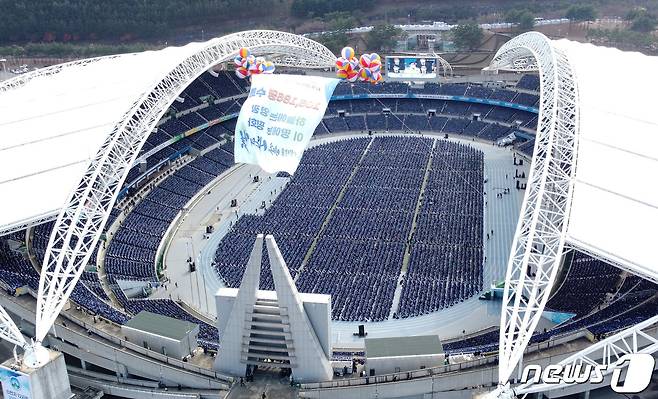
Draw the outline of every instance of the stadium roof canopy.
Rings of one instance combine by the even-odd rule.
[[[324,47],[309,39],[283,32],[269,31],[246,31],[218,38],[202,43],[192,43],[182,47],[170,47],[163,50],[104,57],[73,62],[39,70],[0,83],[0,193],[0,233],[56,215],[66,202],[68,196],[80,181],[92,158],[97,155],[101,145],[117,125],[125,121],[134,106],[142,101],[166,76],[186,62],[205,61],[212,66],[233,58],[240,46],[249,47],[255,55],[266,55],[277,64],[301,67],[325,67],[333,65],[334,56]],[[170,91],[170,103],[179,95]]]
[[[60,68],[57,73],[36,76],[19,87],[1,92],[0,99],[0,191],[5,194],[0,197],[0,226],[5,226],[44,215],[56,214],[65,203],[70,192],[77,185],[88,165],[113,127],[142,95],[148,91],[182,60],[202,47],[203,43],[193,43],[183,47],[171,47],[163,50],[101,58],[72,63]]]
[[[490,66],[493,70],[537,71],[541,81],[538,126],[531,169],[508,265],[501,318],[499,380],[502,387],[506,384],[522,356],[551,293],[565,248],[574,248],[610,262],[637,275],[658,282],[658,258],[654,249],[658,216],[658,116],[653,98],[658,90],[658,58],[565,40],[552,41],[536,31],[514,37],[499,49]]]
[[[650,57],[634,52],[627,52],[564,40],[556,43],[568,56],[576,72],[578,83],[578,145],[575,178],[569,225],[567,231],[567,242],[585,251],[605,258],[640,275],[657,280],[658,270],[658,254],[655,247],[658,234],[658,113],[655,97],[658,92],[658,57]]]

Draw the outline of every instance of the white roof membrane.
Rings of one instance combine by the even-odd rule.
[[[103,58],[95,62],[74,64],[64,68],[56,74],[37,76],[21,86],[0,93],[0,230],[38,215],[57,213],[64,204],[70,192],[79,182],[91,158],[95,155],[103,141],[125,114],[141,96],[149,92],[162,78],[183,60],[209,43],[193,43],[182,47],[172,47],[161,50]]]
[[[655,250],[658,225],[658,112],[654,98],[658,90],[658,57],[653,57],[564,40],[554,43],[566,52],[577,74],[579,102],[579,118],[578,151],[573,199],[566,240],[591,252],[598,253],[645,277],[658,280],[658,255]]]

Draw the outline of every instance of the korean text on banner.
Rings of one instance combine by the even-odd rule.
[[[264,171],[271,173],[282,171],[294,173],[315,129],[322,119],[328,103],[339,80],[312,76],[285,75],[281,74],[267,75],[253,75],[249,95],[241,109],[235,130],[235,144],[234,149],[235,161],[239,162],[259,165]]]

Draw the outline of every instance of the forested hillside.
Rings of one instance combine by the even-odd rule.
[[[13,42],[58,41],[63,42],[74,41],[147,39],[161,37],[174,29],[238,19],[243,16],[255,17],[272,15],[272,10],[278,7],[290,7],[287,3],[280,0],[0,0],[0,42]]]
[[[527,10],[543,18],[563,17],[574,2],[562,0],[384,0],[374,1],[334,0],[0,0],[0,44],[36,42],[104,42],[164,41],[174,38],[181,32],[195,32],[195,41],[203,37],[196,37],[203,29],[211,35],[244,29],[269,28],[299,32],[330,30],[358,25],[377,25],[385,23],[416,23],[424,21],[443,21],[451,23],[472,19],[482,22],[501,22],[510,10]],[[594,6],[600,15],[623,15],[630,7],[641,6],[655,13],[658,3],[654,0],[583,0],[576,3]],[[349,16],[345,25],[345,15]]]
[[[275,29],[298,33],[325,32],[314,37],[335,52],[349,43],[361,43],[374,50],[390,49],[397,31],[392,30],[391,24],[422,23],[437,21],[463,25],[465,32],[472,31],[473,35],[465,42],[461,36],[454,40],[459,48],[476,49],[481,35],[475,24],[494,22],[516,22],[519,31],[532,30],[536,18],[569,18],[573,21],[590,21],[598,17],[623,16],[627,22],[621,29],[592,26],[588,29],[587,38],[604,44],[609,43],[623,47],[655,51],[657,35],[653,31],[658,23],[658,0],[582,0],[578,2],[567,0],[380,0],[373,2],[346,0],[0,0],[0,56],[85,57],[158,48],[168,45],[180,45],[246,29]],[[349,29],[359,26],[376,26],[372,32],[358,37],[346,33]]]

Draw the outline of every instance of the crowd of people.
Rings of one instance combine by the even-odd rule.
[[[483,196],[484,166],[483,152],[467,145],[438,140],[433,150],[433,160],[424,191],[412,241],[408,271],[404,279],[399,308],[396,317],[407,317],[430,313],[453,305],[471,297],[482,290],[483,266],[483,239],[484,223],[483,218],[484,200]]]
[[[274,233],[300,291],[332,294],[333,319],[352,321],[380,321],[388,318],[399,278],[406,246],[418,244],[438,248],[446,243],[454,247],[447,259],[456,271],[462,271],[462,282],[440,294],[447,296],[442,305],[419,303],[420,291],[426,290],[421,275],[436,273],[438,279],[447,279],[441,272],[445,265],[412,254],[410,270],[403,293],[402,317],[421,314],[453,304],[473,295],[482,287],[482,210],[483,154],[467,145],[418,137],[378,137],[347,140],[315,147],[306,152],[299,168],[287,187],[263,216],[244,215],[219,245],[215,258],[215,268],[228,286],[239,286],[255,233]],[[437,158],[429,169],[425,192],[421,195],[421,189],[431,155]],[[412,229],[412,222],[416,206],[420,204],[417,225]],[[260,288],[271,288],[271,281],[264,274]],[[313,251],[309,251],[314,238],[318,241]],[[308,254],[307,264],[301,266]]]

